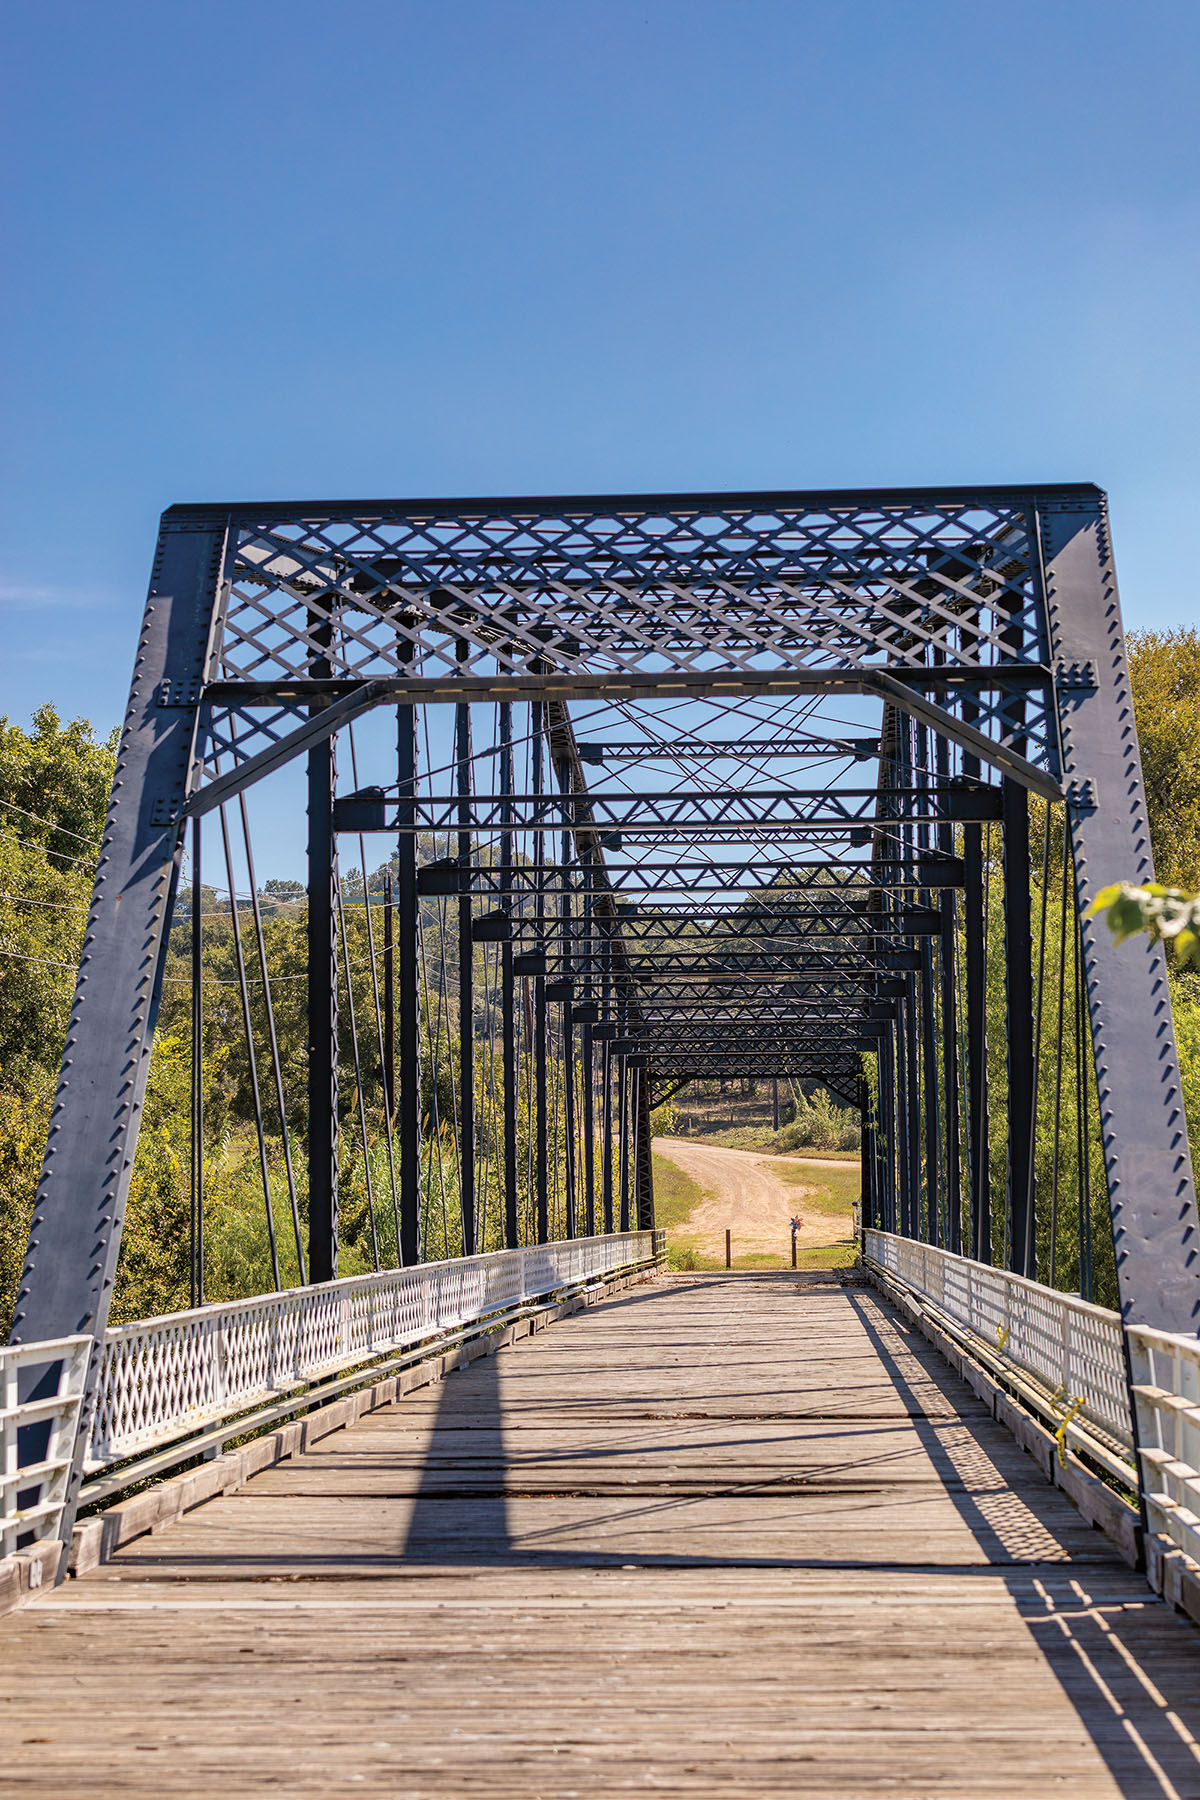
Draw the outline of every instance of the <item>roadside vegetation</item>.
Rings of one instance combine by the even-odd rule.
[[[24,1250],[80,954],[114,764],[116,741],[43,705],[27,730],[0,719],[0,1329],[5,1335]],[[268,1289],[272,1283],[229,899],[206,887],[204,1085],[209,1297],[219,1299]],[[120,1266],[114,1318],[138,1317],[187,1305],[191,1027],[187,980],[190,921],[184,895],[174,925]],[[1157,873],[1162,886],[1193,892],[1200,884],[1200,630],[1132,634],[1131,663]],[[692,1086],[656,1116],[654,1129],[755,1151],[846,1160],[846,1171],[783,1163],[819,1192],[802,1201],[808,1212],[846,1213],[858,1190],[858,1116],[828,1092],[781,1086],[777,1129],[770,1083]],[[425,958],[421,1173],[428,1255],[455,1254],[458,1245],[453,1083],[446,1016],[457,978],[455,939],[442,931],[442,901],[423,901]],[[1090,1234],[1096,1299],[1111,1305],[1116,1294],[1099,1134],[1083,1147],[1091,1177],[1091,1218],[1060,1216],[1053,1245],[1047,1231],[1056,1164],[1063,1192],[1073,1192],[1079,1149],[1073,1131],[1074,1079],[1064,1081],[1056,1157],[1055,1084],[1043,1077],[1038,1104],[1039,1276],[1067,1289],[1080,1287],[1082,1235]],[[304,896],[298,882],[267,879],[260,893],[286,1088],[298,1212],[305,1225]],[[343,1090],[342,1272],[371,1267],[372,1194],[382,1260],[394,1257],[381,1107],[368,1112],[366,1153],[358,1131],[358,1088],[351,1077]],[[359,987],[359,1052],[363,1092],[379,1092],[362,873],[351,869],[343,879],[349,960]],[[1193,1157],[1200,1163],[1200,971],[1173,958],[1170,975]],[[991,1172],[995,1194],[1005,1184],[1003,978],[1000,931],[990,933],[988,998],[992,1065]],[[1041,1048],[1042,1071],[1056,1069],[1058,1033],[1071,1043],[1076,1015],[1069,981],[1059,984],[1061,919],[1057,888],[1046,896],[1048,993]],[[499,1146],[492,1020],[480,1004],[477,1058],[481,1161],[496,1196]],[[266,1126],[271,1195],[284,1284],[298,1279],[278,1119],[267,1096]],[[699,1201],[686,1176],[657,1158],[659,1217],[673,1232]],[[1034,807],[1034,908],[1039,911],[1044,814]],[[559,1194],[564,1147],[563,1107],[557,1106],[551,1160]],[[521,1167],[527,1166],[528,1116],[523,1097],[517,1125]],[[1051,881],[1057,880],[1062,827],[1051,819]],[[255,982],[251,1004],[257,1033],[264,1030],[261,989]],[[993,917],[999,917],[998,846],[993,845]],[[354,1050],[343,1005],[343,1058],[350,1071]],[[253,968],[253,936],[248,915],[242,921],[243,946]],[[485,1244],[497,1246],[494,1209],[485,1219]],[[1116,868],[1102,874],[1117,883],[1130,872]],[[367,877],[372,894],[386,871]]]
[[[838,1104],[824,1087],[782,1080],[775,1084],[770,1081],[698,1082],[689,1085],[676,1103],[679,1135],[700,1137],[723,1146],[781,1154],[809,1149],[831,1155],[841,1155],[857,1164],[862,1131],[856,1110]]]

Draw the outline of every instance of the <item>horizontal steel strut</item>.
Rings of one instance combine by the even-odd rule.
[[[172,508],[162,523],[15,1320],[16,1342],[83,1340],[89,1360],[79,1434],[92,1430],[105,1335],[183,856],[183,835],[250,789],[303,758],[309,823],[305,943],[303,1195],[286,1167],[298,1242],[303,1202],[310,1278],[336,1275],[349,1048],[377,1262],[371,1157],[399,1170],[394,1243],[406,1270],[429,1253],[420,1173],[438,1124],[425,1120],[427,1077],[451,1080],[459,1217],[439,1222],[448,1246],[549,1238],[554,1205],[567,1241],[653,1224],[649,1104],[691,1077],[821,1083],[860,1112],[866,1209],[908,1239],[1010,1258],[1015,1276],[1036,1276],[1046,1220],[1037,1187],[1039,1095],[1030,925],[1038,828],[1061,842],[1079,930],[1079,1126],[1094,1091],[1123,1318],[1174,1332],[1200,1329],[1200,1241],[1162,950],[1113,945],[1087,911],[1105,882],[1153,879],[1139,754],[1103,494],[1079,483],[1044,487],[269,503]],[[264,989],[251,1005],[241,931],[207,925],[195,869],[192,1043],[203,1043],[204,931],[222,930],[236,958],[249,1067],[271,990],[256,891],[246,925]],[[387,948],[370,935],[385,922],[374,905],[355,915],[338,869],[339,837],[387,833]],[[488,1063],[501,1211],[489,1221],[474,1185],[478,1019],[499,1036]],[[395,761],[358,768],[352,726],[385,707]],[[355,1011],[383,966],[387,993],[366,1059]],[[273,1235],[268,1136],[256,1087],[254,1105],[268,1229]],[[421,708],[454,708],[452,747],[423,736]],[[204,1130],[195,1127],[192,1219],[204,1220]],[[458,1046],[431,1035],[456,1000]],[[290,1115],[270,1020],[281,1131]],[[994,1181],[991,1151],[1003,1120],[1005,1180]],[[198,1055],[191,1117],[202,1114],[205,1072]],[[60,1518],[69,1534],[81,1446]],[[62,1376],[61,1353],[36,1380]]]

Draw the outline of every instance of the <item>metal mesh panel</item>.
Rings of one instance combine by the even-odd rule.
[[[329,1373],[652,1257],[656,1246],[652,1232],[631,1233],[554,1243],[383,1272],[157,1318],[112,1329],[106,1335],[101,1388],[86,1465],[90,1472],[224,1418]]]
[[[1119,1314],[1035,1282],[893,1234],[871,1229],[865,1233],[866,1255],[899,1282],[923,1294],[949,1316],[969,1328],[1007,1360],[1071,1402],[1081,1398],[1080,1415],[1129,1448],[1133,1446]]]

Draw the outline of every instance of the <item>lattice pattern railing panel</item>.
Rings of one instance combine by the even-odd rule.
[[[1079,1401],[1079,1416],[1129,1449],[1133,1443],[1119,1314],[1027,1279],[893,1234],[868,1228],[864,1235],[867,1256],[906,1286],[919,1291],[953,1319],[969,1328],[1011,1363],[1060,1396],[1066,1413]]]
[[[57,1539],[73,1454],[91,1341],[86,1335],[0,1350],[0,1555],[10,1556],[24,1539]],[[54,1364],[59,1366],[55,1393],[33,1400],[20,1400],[21,1374]],[[22,1461],[17,1435],[22,1429],[40,1426],[47,1429],[47,1440],[39,1462]]]
[[[91,1472],[225,1418],[323,1376],[652,1257],[655,1247],[653,1232],[633,1232],[556,1243],[383,1272],[186,1312],[114,1328],[107,1333],[100,1391],[86,1465]]]
[[[1139,1456],[1148,1526],[1165,1548],[1175,1546],[1200,1565],[1200,1339],[1133,1326],[1128,1335],[1138,1427]]]

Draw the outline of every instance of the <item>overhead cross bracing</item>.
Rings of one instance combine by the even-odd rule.
[[[171,508],[162,523],[60,1087],[15,1319],[18,1342],[105,1331],[176,904],[186,891],[192,1045],[204,1042],[204,883],[225,888],[272,1267],[320,1285],[340,1274],[345,1166],[354,1157],[373,1269],[651,1225],[650,1103],[684,1077],[781,1078],[854,1098],[862,1122],[867,1222],[1036,1277],[1050,1216],[1107,1196],[1122,1308],[1144,1324],[1200,1323],[1199,1238],[1161,949],[1119,954],[1086,911],[1105,883],[1153,874],[1104,500],[1094,487],[999,489],[247,504]],[[271,970],[251,840],[266,808],[306,817],[303,967]],[[205,1067],[192,1050],[194,1294],[203,1299]],[[1046,1111],[1079,1138],[1073,1186],[1038,1192],[1037,1121]],[[283,979],[304,984],[307,1038],[291,1061],[280,1054],[275,1004]],[[1069,989],[1080,999],[1055,1068],[1041,1056],[1045,1005]],[[1054,883],[1072,898],[1061,964],[1047,965],[1040,943]]]

